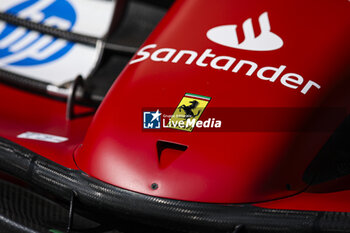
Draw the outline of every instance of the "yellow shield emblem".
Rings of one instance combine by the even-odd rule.
[[[211,97],[204,96],[188,93],[187,92],[180,102],[168,123],[167,126],[169,128],[177,129],[186,131],[191,132],[194,128],[201,115],[211,99]]]

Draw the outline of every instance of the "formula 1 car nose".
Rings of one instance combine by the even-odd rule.
[[[305,3],[302,8],[291,2],[268,1],[263,3],[252,1],[239,2],[237,7],[230,0],[220,4],[209,1],[205,4],[201,1],[178,1],[140,49],[114,84],[97,113],[81,148],[75,156],[78,167],[89,175],[122,188],[153,196],[190,201],[224,203],[243,203],[269,200],[288,196],[302,191],[308,185],[302,178],[305,170],[332,133],[345,118],[349,105],[347,101],[338,101],[348,99],[348,91],[343,88],[346,84],[344,47],[349,48],[344,39],[348,31],[331,25],[346,23],[346,12],[340,4],[319,3],[315,12],[313,3]],[[170,115],[182,112],[188,114],[181,121]],[[325,35],[324,28],[330,31]]]

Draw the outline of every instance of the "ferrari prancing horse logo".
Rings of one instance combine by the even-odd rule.
[[[208,97],[194,94],[186,93],[180,102],[172,116],[169,121],[167,127],[170,128],[182,130],[190,132],[192,131],[197,120],[198,120],[211,99],[211,97]]]

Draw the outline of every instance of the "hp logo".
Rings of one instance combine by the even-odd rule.
[[[37,32],[28,30],[24,28],[11,25],[4,22],[0,22],[0,66],[33,66],[48,63],[58,59],[71,50],[74,44],[61,39],[54,38],[48,35],[44,35]],[[44,24],[48,26],[61,29],[66,31],[70,31],[76,22],[76,14],[74,9],[68,0],[16,0],[17,4],[6,10],[5,12],[33,22]]]

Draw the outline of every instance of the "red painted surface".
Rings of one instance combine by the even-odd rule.
[[[73,159],[73,153],[76,147],[82,142],[92,117],[82,117],[68,121],[65,117],[65,110],[66,106],[65,102],[60,101],[12,88],[5,85],[0,85],[0,92],[3,99],[0,103],[1,114],[0,115],[0,136],[6,138],[23,146],[36,153],[64,166],[75,169],[77,169]],[[18,135],[28,131],[55,135],[68,138],[68,141],[60,143],[55,143],[39,141],[28,139],[17,138]],[[90,110],[86,108],[77,106],[76,112],[84,112]]]
[[[278,200],[260,203],[253,205],[260,207],[274,209],[302,210],[317,211],[327,211],[346,212],[350,212],[350,200],[349,202],[350,190],[335,192],[327,193],[302,193],[295,196]]]
[[[348,108],[349,85],[345,84],[345,72],[349,48],[348,40],[349,36],[348,12],[350,5],[347,1],[260,1],[256,0],[242,1],[222,1],[185,0],[177,2],[143,46],[155,44],[144,51],[152,54],[160,48],[174,48],[176,53],[166,62],[166,52],[142,61],[129,64],[117,80],[100,107],[85,138],[82,148],[75,157],[79,167],[88,174],[104,181],[123,188],[146,194],[182,200],[207,202],[234,203],[265,201],[290,195],[303,190],[306,186],[302,181],[302,174],[332,132],[227,132],[207,133],[195,131],[190,133],[176,130],[172,132],[143,132],[142,127],[142,108],[147,107],[161,108],[166,107],[175,109],[186,92],[212,97],[208,108],[220,107],[275,108],[311,107],[332,106]],[[206,36],[207,30],[221,25],[236,24],[240,27],[245,20],[252,18],[255,31],[258,27],[257,18],[264,12],[268,12],[272,31],[282,38],[284,43],[280,49],[271,51],[249,51],[222,46],[209,40]],[[276,67],[287,66],[275,83],[257,78],[257,70],[250,76],[245,75],[249,67],[242,68],[236,73],[231,71],[239,60],[253,61],[258,65],[258,69],[268,66]],[[199,56],[208,49],[217,56],[230,56],[237,60],[228,71],[215,69],[208,65],[204,67],[195,64]],[[310,113],[296,114],[280,119],[276,123],[283,125],[294,125],[301,130],[322,116]],[[188,149],[181,153],[165,152],[159,165],[156,147],[158,139],[187,145]],[[281,77],[287,73],[294,73],[303,77],[303,83],[295,89],[285,86],[281,81]],[[171,62],[179,50],[190,50],[198,53],[198,57],[190,64],[185,64],[187,57],[175,62]],[[312,87],[304,95],[301,91],[310,80],[317,83],[321,88]],[[329,125],[338,126],[345,116],[332,119]],[[159,187],[156,191],[151,189],[151,183],[158,183]],[[209,64],[213,58],[206,58],[203,63]],[[287,184],[291,185],[291,190],[286,189]],[[135,56],[134,60],[140,58],[140,54]]]

